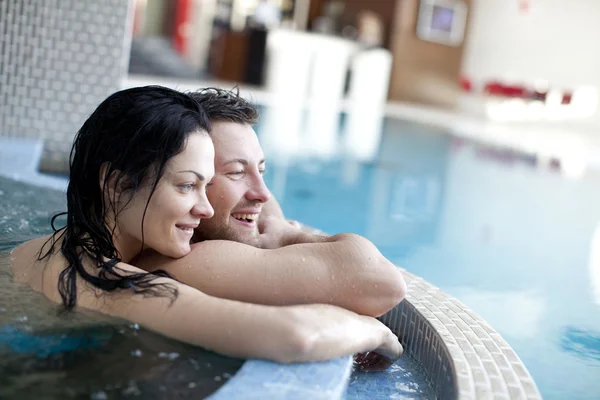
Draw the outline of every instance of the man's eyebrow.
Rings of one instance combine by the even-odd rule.
[[[178,171],[178,173],[192,173],[197,176],[197,178],[201,181],[205,181],[205,177],[201,174],[195,171],[191,170],[181,170],[183,171]]]
[[[248,166],[249,164],[249,163],[246,159],[238,158],[237,159],[233,159],[226,162],[222,164],[223,166],[228,165],[234,163],[239,163],[245,166]],[[260,160],[258,164],[263,164],[267,161],[264,158]]]
[[[239,163],[245,166],[246,166],[249,164],[247,160],[239,158],[237,159],[233,159],[226,162],[222,165],[228,165],[234,163]]]

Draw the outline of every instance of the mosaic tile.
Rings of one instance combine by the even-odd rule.
[[[119,88],[120,80],[125,74],[127,53],[125,43],[129,1],[119,0],[105,0],[99,3],[94,0],[3,0],[0,4],[0,64],[2,92],[0,96],[0,131],[3,136],[37,138],[45,140],[41,163],[42,169],[54,172],[65,172],[72,139],[84,120],[103,99]],[[92,57],[99,57],[100,62],[89,62]]]

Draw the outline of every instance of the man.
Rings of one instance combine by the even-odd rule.
[[[212,136],[215,149],[215,175],[207,194],[215,212],[213,218],[202,221],[195,234],[191,253],[180,259],[173,260],[156,254],[144,257],[138,265],[150,270],[163,269],[179,280],[210,295],[252,303],[276,305],[327,303],[339,306],[363,315],[376,317],[382,315],[400,302],[405,295],[406,287],[400,271],[383,256],[370,241],[356,234],[342,234],[327,236],[307,233],[298,226],[285,220],[279,206],[264,183],[265,158],[252,125],[257,122],[258,114],[256,109],[234,92],[218,89],[207,89],[192,95],[206,111],[212,123]]]

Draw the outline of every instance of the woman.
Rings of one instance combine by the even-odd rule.
[[[391,359],[399,358],[402,350],[397,338],[379,321],[334,306],[314,305],[280,307],[257,305],[212,297],[172,279],[164,272],[149,273],[130,265],[145,247],[176,259],[190,253],[190,241],[194,228],[205,218],[211,218],[213,211],[206,197],[205,190],[214,173],[214,149],[208,135],[209,123],[203,110],[187,95],[163,87],[142,87],[117,92],[106,99],[86,121],[76,136],[71,154],[69,183],[67,195],[66,227],[56,230],[53,235],[26,242],[12,253],[14,280],[26,283],[68,309],[83,307],[126,319],[168,336],[232,356],[247,358],[264,358],[284,362],[324,360],[354,353],[375,350]]]

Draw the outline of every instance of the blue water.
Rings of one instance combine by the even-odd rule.
[[[458,298],[486,319],[514,348],[532,375],[545,399],[599,399],[600,392],[600,172],[588,171],[578,178],[568,177],[535,156],[460,139],[436,128],[395,120],[386,120],[377,150],[360,162],[343,150],[347,145],[342,132],[301,140],[302,150],[282,158],[281,152],[269,151],[269,142],[265,146],[269,169],[265,179],[280,202],[287,216],[330,233],[346,231],[362,234],[374,242],[386,257]],[[257,128],[261,141],[274,140],[265,134],[264,125]]]
[[[0,399],[107,399],[135,398],[152,399],[177,398],[203,398],[214,392],[239,370],[244,361],[223,356],[167,338],[116,319],[90,312],[59,313],[57,306],[26,286],[14,284],[10,270],[8,252],[18,243],[50,232],[49,215],[66,207],[63,193],[17,182],[0,177]]]
[[[426,375],[419,365],[407,356],[403,356],[387,369],[379,372],[366,372],[356,368],[352,372],[345,395],[345,400],[379,399],[401,400],[428,400],[437,398],[435,392]]]

